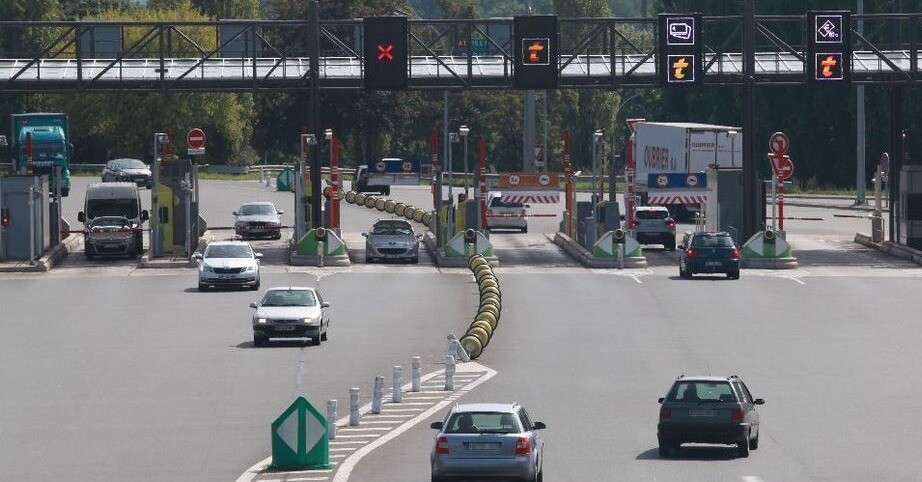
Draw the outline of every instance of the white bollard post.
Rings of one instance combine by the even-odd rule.
[[[393,378],[392,401],[394,403],[400,403],[402,400],[402,366],[393,366]]]
[[[445,391],[454,391],[454,383],[455,363],[453,355],[446,355],[445,360]]]
[[[421,384],[421,358],[418,356],[414,356],[412,359],[412,392],[419,392]]]
[[[263,167],[260,166],[259,169],[259,177],[258,182],[260,183],[264,183],[265,179],[264,175],[264,171]]]
[[[383,401],[384,385],[384,376],[376,376],[374,384],[373,397],[371,412],[374,414],[380,414],[382,406]]]
[[[318,262],[317,267],[319,268],[323,268],[324,266],[324,260],[325,242],[323,241],[319,241],[317,250],[318,252]]]
[[[359,426],[359,400],[360,388],[350,388],[350,411],[349,426]]]
[[[332,440],[336,438],[336,430],[337,408],[337,399],[329,399],[327,405],[327,415],[328,429],[329,439]]]

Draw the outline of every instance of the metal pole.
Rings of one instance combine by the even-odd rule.
[[[5,228],[0,224],[0,261],[5,261],[5,251],[4,234]],[[2,213],[4,202],[2,190],[3,178],[6,176],[0,175],[0,213]]]
[[[452,139],[450,138],[446,144],[448,151],[448,194],[451,205],[454,206],[455,202],[453,196],[453,158]],[[450,133],[450,137],[453,135]]]
[[[54,166],[54,173],[55,178],[54,187],[55,194],[54,198],[55,210],[49,224],[52,230],[51,235],[52,244],[55,245],[61,242],[61,221],[62,211],[61,180],[61,175],[62,171],[61,166]]]
[[[191,174],[187,172],[185,175],[185,185],[183,186],[185,202],[185,209],[186,213],[185,220],[185,230],[186,234],[185,238],[185,253],[187,257],[191,257],[191,242],[192,236],[191,229],[192,225],[191,221],[192,211],[192,203],[191,194],[192,190],[191,179]]]
[[[455,361],[453,355],[446,355],[445,360],[445,371],[444,375],[445,379],[444,391],[454,391],[454,385]]]
[[[775,230],[776,222],[777,191],[777,177],[773,175],[770,180],[771,184],[772,199],[771,220],[771,226],[773,231]]]
[[[463,159],[464,167],[464,191],[466,200],[468,198],[469,190],[469,183],[468,178],[469,174],[468,167],[468,135],[464,135],[464,155]]]
[[[755,23],[755,11],[754,0],[743,0],[744,20],[743,43],[743,71],[745,82],[743,88],[743,117],[742,121],[743,145],[742,173],[743,177],[743,222],[741,239],[746,239],[757,231],[761,215],[756,214],[761,212],[760,206],[764,206],[764,199],[760,199],[758,194],[762,192],[758,182],[753,147],[755,122],[754,121],[754,108],[755,40],[756,36]]]
[[[479,212],[479,229],[485,230],[487,229],[486,206],[487,186],[486,177],[486,139],[482,137],[480,141],[479,170],[480,175],[478,180],[479,198],[478,206]]]
[[[598,203],[597,195],[598,189],[597,166],[597,144],[595,134],[592,139],[592,188],[591,201],[592,205],[591,210],[593,222],[596,220],[597,212],[597,201]]]
[[[334,134],[331,140],[331,180],[333,200],[331,204],[331,220],[330,227],[335,231],[337,235],[341,234],[340,225],[340,199],[341,185],[339,163],[339,139]]]
[[[29,216],[29,229],[30,251],[29,265],[35,265],[35,257],[34,230],[35,226],[34,205],[35,188],[34,183],[36,178],[33,178],[33,185],[29,187],[29,196],[28,200]]]
[[[320,124],[319,120],[320,110],[319,70],[320,40],[319,5],[318,0],[311,0],[308,4],[308,20],[309,26],[308,45],[308,54],[310,58],[310,98],[311,108],[310,131],[316,135],[320,134]],[[322,175],[321,168],[321,161],[319,153],[319,141],[309,146],[310,154],[312,208],[311,223],[313,228],[323,227],[321,193],[321,179]]]
[[[158,196],[160,179],[159,178],[159,141],[160,133],[155,133],[153,144],[152,175],[151,201],[150,226],[150,257],[155,258],[162,255],[160,240],[159,200]]]
[[[383,402],[384,384],[384,376],[376,376],[374,383],[372,405],[371,409],[371,413],[376,414],[380,414]]]
[[[893,84],[890,88],[890,147],[888,151],[891,152],[888,174],[888,194],[889,202],[888,227],[890,241],[895,242],[899,241],[897,208],[904,209],[904,207],[898,205],[900,190],[900,179],[903,160],[902,156],[903,150],[902,142],[903,116],[902,108],[903,94],[903,87]]]
[[[349,426],[359,426],[360,421],[359,412],[359,405],[360,389],[355,387],[349,389],[350,395],[350,407]]]
[[[857,107],[856,124],[856,196],[855,205],[862,205],[866,204],[866,199],[865,186],[866,182],[865,175],[866,126],[865,111],[865,86],[861,84],[856,86],[856,101]],[[857,0],[857,14],[861,16],[864,12],[864,0]],[[859,35],[864,35],[864,21],[860,18],[857,22],[857,28]]]
[[[523,172],[532,172],[535,170],[534,159],[535,135],[536,130],[535,119],[535,91],[524,91],[524,115],[523,138]]]
[[[412,359],[412,371],[411,375],[412,385],[411,392],[419,392],[421,387],[421,358],[418,356],[414,356]]]

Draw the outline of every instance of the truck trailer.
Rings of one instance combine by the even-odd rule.
[[[642,205],[664,205],[676,219],[691,220],[707,201],[707,169],[715,165],[721,168],[742,167],[742,129],[738,127],[692,123],[641,122],[634,123],[634,131],[631,137],[633,158],[635,196]]]

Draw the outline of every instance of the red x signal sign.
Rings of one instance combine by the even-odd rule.
[[[378,54],[377,59],[380,60],[392,61],[394,58],[394,53],[393,55],[394,48],[393,44],[383,45],[377,45]]]

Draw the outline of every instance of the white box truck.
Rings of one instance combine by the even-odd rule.
[[[706,172],[710,166],[729,167],[742,167],[742,129],[737,127],[692,123],[637,122],[632,137],[635,174],[635,194],[641,205],[659,205],[666,206],[674,218],[684,220],[692,219],[706,201],[708,188]]]

